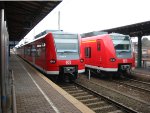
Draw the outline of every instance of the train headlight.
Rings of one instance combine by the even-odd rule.
[[[83,63],[84,61],[84,59],[80,59],[80,62]]]
[[[110,58],[111,63],[112,62],[115,62],[117,60],[114,58]]]
[[[56,62],[56,60],[55,59],[51,59],[50,62],[51,64],[55,64]]]

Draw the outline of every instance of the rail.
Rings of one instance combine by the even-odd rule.
[[[137,113],[139,112],[135,110],[122,104],[123,103],[120,103],[110,98],[99,93],[97,93],[97,92],[82,85],[78,83],[75,83],[76,85],[81,87],[87,90],[100,97],[109,103],[113,104],[117,107],[123,110],[124,111],[126,111],[128,113]]]
[[[122,112],[133,113],[137,113],[139,112],[135,110],[122,104],[123,103],[120,103],[110,98],[99,93],[95,91],[94,90],[82,85],[83,84],[75,83],[73,84],[69,84],[68,87],[65,83],[65,85],[58,85],[65,90],[77,99],[86,105],[92,110],[97,113],[98,112],[119,112],[117,111]]]

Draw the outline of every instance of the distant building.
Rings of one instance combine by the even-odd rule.
[[[150,57],[150,45],[149,47],[145,47],[143,44],[142,49],[142,57]],[[136,56],[138,52],[137,46],[138,48],[138,43],[137,42],[133,42],[134,49]]]

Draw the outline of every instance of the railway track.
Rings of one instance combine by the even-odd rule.
[[[150,83],[137,80],[132,79],[128,79],[126,78],[125,80],[125,78],[122,80],[112,80],[115,82],[119,84],[125,85],[129,87],[131,87],[135,89],[142,90],[142,91],[150,93]]]
[[[149,93],[143,92],[145,91],[138,90],[134,90],[134,89],[130,87],[130,88],[126,86],[121,84],[121,85],[112,81],[112,79],[110,80],[106,79],[102,80],[97,77],[91,77],[90,81],[89,79],[88,81],[88,77],[84,75],[80,75],[80,80],[79,78],[76,82],[85,86],[92,89],[97,92],[103,95],[113,99],[114,100],[120,103],[122,103],[126,106],[130,107],[135,110],[139,112],[146,113],[150,113],[150,112]]]
[[[59,86],[61,87],[70,94],[83,103],[91,109],[97,113],[137,113],[137,111],[130,108],[122,104],[107,97],[100,94],[95,91],[84,86],[80,84],[75,83],[73,84],[64,84]]]

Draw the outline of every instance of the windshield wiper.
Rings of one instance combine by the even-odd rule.
[[[77,53],[74,51],[64,51],[64,53]]]
[[[130,52],[128,51],[118,51],[119,54],[127,52]]]
[[[63,51],[61,52],[57,52],[60,53],[76,53],[76,51]]]

